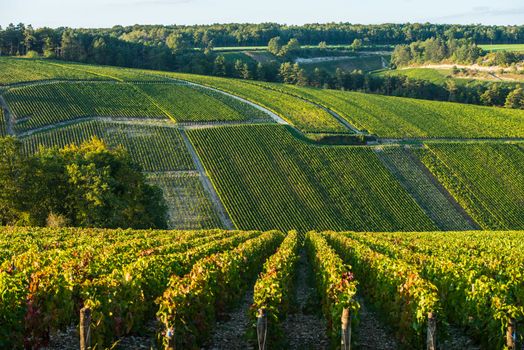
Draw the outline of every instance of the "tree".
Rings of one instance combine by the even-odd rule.
[[[85,50],[80,39],[79,35],[72,30],[65,30],[62,36],[61,47],[61,54],[62,58],[66,60],[79,61],[85,61],[86,57]]]
[[[409,65],[412,59],[410,46],[404,45],[397,45],[394,50],[391,59],[392,64],[396,66],[404,66]]]
[[[289,42],[284,46],[283,46],[279,53],[279,56],[284,56],[292,54],[300,50],[301,46],[299,42],[296,38],[293,38],[289,40]]]
[[[139,167],[133,164],[128,153],[122,148],[110,149],[100,140],[95,138],[78,146],[68,146],[62,149],[54,148],[43,148],[32,156],[25,156],[21,150],[20,143],[12,138],[2,138],[0,144],[0,224],[18,224],[44,226],[47,222],[54,225],[66,223],[76,226],[118,228],[164,228],[166,224],[166,207],[160,190],[147,184],[146,180]]]
[[[28,192],[25,185],[27,180],[28,168],[21,151],[21,143],[12,137],[0,138],[0,225],[4,225],[21,223],[25,223],[23,218],[28,215],[24,213],[26,209],[24,205],[26,201]]]
[[[503,105],[505,100],[503,91],[502,91],[499,84],[491,84],[489,88],[483,93],[480,96],[480,102],[485,105],[490,106],[501,106]]]
[[[226,76],[227,72],[227,70],[225,58],[223,55],[218,55],[215,60],[214,63],[213,71],[213,75],[220,76]]]
[[[281,79],[284,83],[290,84],[294,84],[296,80],[295,73],[295,71],[292,63],[288,62],[283,62],[285,63],[282,63],[279,70],[279,74]]]
[[[356,40],[355,38],[351,45],[352,49],[355,51],[359,51],[362,47],[362,42],[361,40],[357,38]]]
[[[509,93],[506,99],[505,103],[505,107],[509,108],[520,109],[524,109],[524,91],[520,86]]]
[[[178,54],[188,49],[188,46],[186,42],[181,34],[172,33],[167,36],[166,41],[166,46],[171,50],[173,54]]]
[[[271,39],[268,44],[268,51],[274,55],[277,56],[279,55],[282,48],[281,39],[280,37],[275,37]]]

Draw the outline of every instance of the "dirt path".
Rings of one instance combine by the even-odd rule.
[[[246,337],[246,333],[250,325],[248,311],[253,302],[253,286],[249,287],[241,302],[234,310],[222,316],[222,317],[226,318],[222,321],[218,321],[209,346],[204,349],[209,350],[246,350],[255,349],[254,345],[249,343]]]
[[[360,321],[356,329],[357,338],[356,339],[356,348],[366,350],[393,350],[398,349],[398,344],[391,330],[386,327],[379,319],[376,312],[367,307],[363,298],[358,298],[360,305],[359,315]]]
[[[326,322],[320,315],[320,305],[314,285],[313,277],[304,251],[302,251],[297,267],[296,288],[295,296],[296,310],[288,315],[283,324],[284,334],[287,334],[287,341],[288,345],[285,349],[296,350],[301,350],[305,349],[312,350],[323,350],[329,348],[329,340],[326,334]]]
[[[197,169],[200,174],[200,178],[203,186],[205,190],[208,194],[225,228],[231,230],[235,229],[235,225],[234,225],[218,195],[210,179],[207,174],[203,165],[196,151],[188,137],[185,130],[181,129],[180,133],[185,143],[188,150]]]

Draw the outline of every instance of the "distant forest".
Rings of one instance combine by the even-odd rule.
[[[319,87],[362,91],[391,95],[491,105],[503,105],[514,87],[493,86],[486,84],[471,86],[439,86],[426,81],[402,77],[376,77],[357,71],[353,72],[337,70],[336,75],[320,69],[308,73],[292,61],[304,53],[303,45],[319,45],[315,50],[307,49],[321,55],[336,54],[337,50],[328,49],[328,45],[352,45],[354,51],[361,49],[384,49],[384,44],[395,48],[392,61],[394,65],[429,62],[439,59],[450,59],[455,62],[471,63],[486,55],[476,44],[501,44],[524,43],[524,26],[445,25],[433,24],[402,24],[358,25],[339,23],[290,26],[267,23],[263,24],[227,24],[180,26],[140,25],[97,29],[43,28],[34,29],[31,25],[18,24],[0,28],[0,56],[13,56],[40,57],[105,65],[185,72],[189,73],[281,82]],[[237,47],[241,46],[269,46],[268,51],[275,55],[276,60],[264,63],[250,63],[240,60],[234,62],[226,61],[217,47]],[[498,53],[493,55],[494,63],[511,64],[521,59],[520,55]],[[483,94],[497,95],[497,98],[482,98]],[[523,94],[519,89],[518,96]]]

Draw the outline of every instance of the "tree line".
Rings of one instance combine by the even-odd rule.
[[[0,138],[0,225],[48,226],[57,227],[69,226],[115,228],[165,228],[167,224],[167,209],[160,189],[147,184],[144,176],[137,165],[133,164],[127,151],[122,148],[110,149],[99,139],[95,138],[78,146],[73,145],[62,148],[41,148],[35,155],[26,155],[23,151],[21,142],[11,137]]]
[[[416,41],[409,44],[397,45],[393,51],[391,63],[395,66],[403,66],[430,63],[439,63],[444,62],[462,64],[477,64],[491,66],[507,66],[514,65],[519,62],[524,61],[524,54],[507,51],[488,52],[481,49],[475,42],[470,39],[450,39],[446,40],[440,37],[436,37],[421,41]]]

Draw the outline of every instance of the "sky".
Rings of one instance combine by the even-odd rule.
[[[115,25],[154,24],[179,24],[246,23],[276,22],[286,24],[345,22],[365,24],[419,22],[472,24],[476,23],[506,25],[524,24],[524,0],[344,0],[151,0],[0,0],[0,25],[5,26],[10,23],[19,23],[32,24],[35,28],[44,26],[55,27],[63,26],[76,27],[111,27]]]

